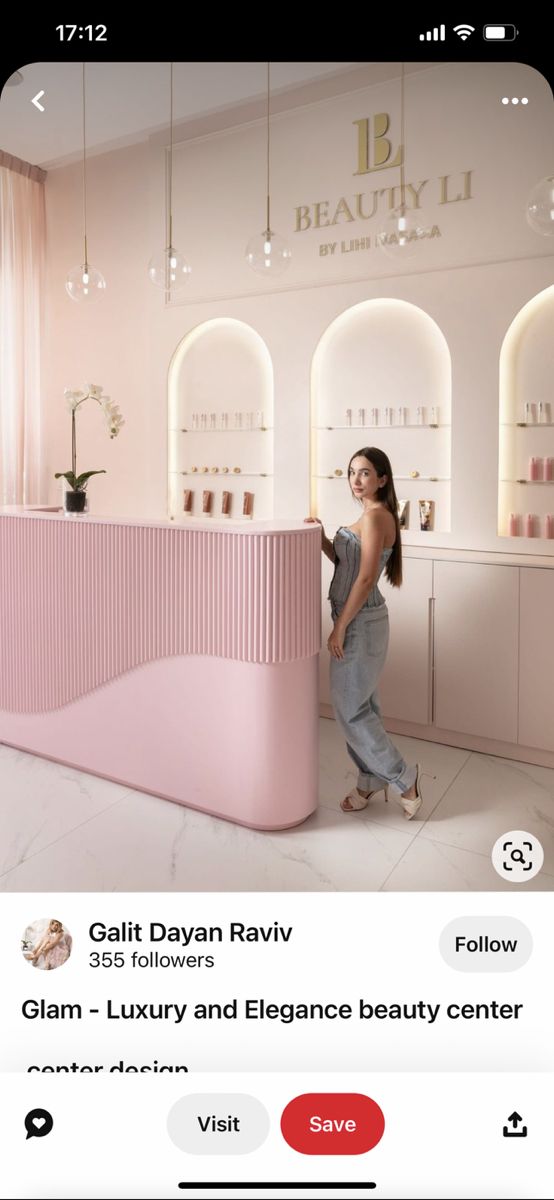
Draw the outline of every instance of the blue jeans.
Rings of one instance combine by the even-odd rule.
[[[358,768],[358,789],[365,792],[379,790],[386,784],[399,794],[406,792],[416,780],[416,768],[407,764],[387,734],[383,725],[377,691],[377,685],[385,661],[389,637],[389,624],[387,608],[385,604],[372,608],[362,608],[346,628],[343,659],[331,658],[330,665],[331,696],[336,718],[346,738],[348,753]],[[336,620],[337,612],[334,608],[332,617]]]

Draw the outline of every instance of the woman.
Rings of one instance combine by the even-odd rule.
[[[397,795],[408,820],[414,818],[421,807],[420,766],[408,766],[383,727],[377,693],[377,686],[386,655],[389,634],[388,611],[377,585],[383,569],[392,586],[400,586],[402,579],[401,544],[396,497],[390,461],[384,452],[376,448],[364,447],[353,455],[348,468],[348,478],[352,494],[363,505],[360,519],[352,526],[340,526],[332,543],[326,536],[321,521],[313,517],[322,527],[322,550],[336,566],[329,593],[334,625],[327,644],[331,656],[330,675],[332,701],[336,717],[346,737],[348,753],[358,768],[358,784],[340,804],[344,813],[364,809],[373,794],[390,786]]]
[[[69,957],[71,948],[71,938],[65,934],[63,926],[58,920],[51,920],[46,930],[31,953],[25,955],[28,961],[32,962],[34,966],[38,966],[42,969],[50,970],[64,964]],[[42,956],[44,959],[43,963],[38,962]]]

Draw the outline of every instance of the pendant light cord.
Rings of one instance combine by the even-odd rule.
[[[266,118],[267,136],[267,160],[266,165],[267,187],[266,230],[267,235],[271,234],[270,219],[270,64],[268,61],[267,66],[267,114]]]
[[[170,149],[168,175],[169,205],[169,239],[168,246],[170,250],[173,247],[172,236],[172,172],[173,150],[173,61],[170,64]]]
[[[401,203],[404,216],[405,204],[405,178],[404,169],[406,144],[405,143],[405,121],[404,98],[404,69],[405,65],[403,62],[401,65],[401,154],[400,171]]]
[[[88,266],[87,231],[87,217],[86,194],[86,102],[85,79],[85,64],[83,61],[82,66],[82,103],[83,125],[83,209],[84,231],[84,265]]]

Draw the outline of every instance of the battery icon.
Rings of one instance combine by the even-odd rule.
[[[503,25],[486,25],[483,30],[483,36],[485,40],[504,41],[510,41],[516,38],[518,31],[513,24],[507,24]]]

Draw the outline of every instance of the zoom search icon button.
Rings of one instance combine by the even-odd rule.
[[[533,835],[526,831],[516,830],[506,833],[497,839],[492,851],[492,862],[495,869],[502,878],[511,883],[523,883],[535,877],[542,868],[544,860],[544,852],[540,841]]]

